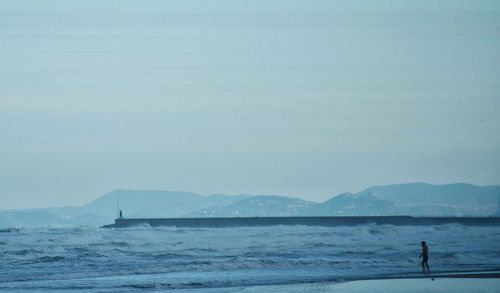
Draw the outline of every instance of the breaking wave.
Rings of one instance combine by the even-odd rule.
[[[288,283],[355,278],[361,276],[376,276],[386,274],[419,272],[420,240],[426,240],[430,246],[430,266],[434,271],[491,269],[500,267],[500,227],[469,227],[455,224],[435,226],[400,226],[371,224],[358,226],[332,227],[285,226],[230,228],[154,228],[143,226],[124,229],[95,229],[83,228],[22,230],[18,233],[10,233],[0,236],[0,289],[14,289],[51,291],[62,288],[72,290],[133,291],[139,289],[166,289],[203,288]]]

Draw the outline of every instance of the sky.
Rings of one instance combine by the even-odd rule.
[[[445,183],[462,182],[484,185],[500,184],[500,1],[387,1],[208,0],[160,1],[97,0],[77,1],[0,0],[0,209],[82,205],[114,189],[184,190],[204,194],[273,194],[294,196],[320,202],[342,192],[356,192],[373,185],[413,182]]]

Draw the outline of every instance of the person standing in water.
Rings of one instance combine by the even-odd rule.
[[[422,270],[425,274],[427,269],[427,273],[430,273],[430,271],[428,263],[429,250],[428,246],[425,241],[421,241],[422,251],[421,255],[420,253],[420,258],[422,258]]]

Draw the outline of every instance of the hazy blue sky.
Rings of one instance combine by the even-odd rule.
[[[13,208],[83,204],[115,188],[184,190],[208,194],[215,193],[286,194],[319,201],[343,191],[358,191],[371,185],[419,181],[442,183],[462,181],[483,185],[500,183],[500,1],[294,1],[289,0],[271,1],[179,1],[0,1],[0,208]]]

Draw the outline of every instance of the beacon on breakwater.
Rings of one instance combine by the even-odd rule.
[[[236,217],[214,218],[126,218],[120,217],[116,219],[114,224],[105,225],[101,228],[122,228],[140,226],[163,227],[161,226],[184,227],[218,227],[222,228],[229,227],[260,226],[291,225],[322,226],[349,226],[366,224],[389,225],[397,225],[420,226],[450,224],[459,224],[471,226],[500,226],[500,217],[423,217],[401,216],[334,216],[330,217]]]

